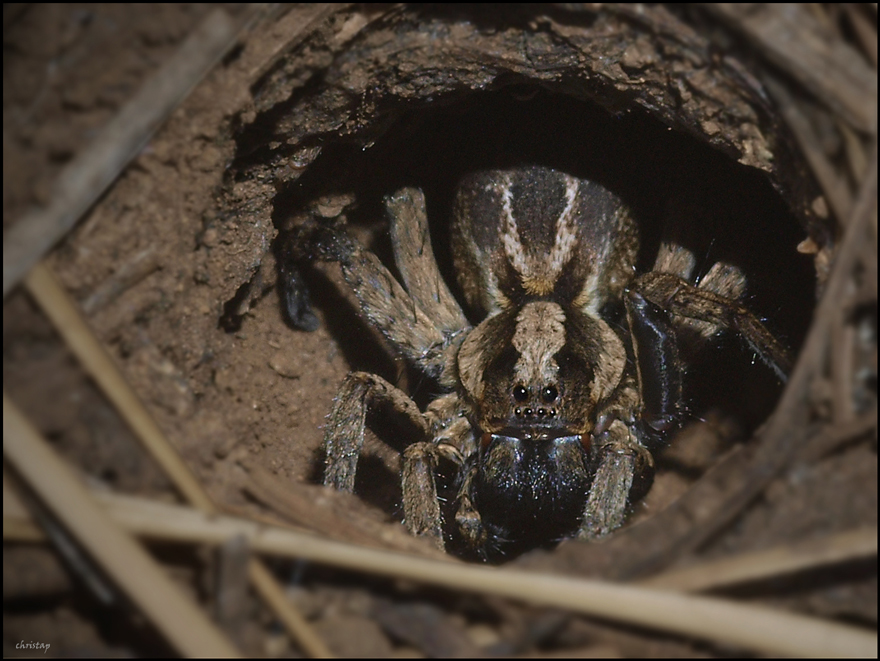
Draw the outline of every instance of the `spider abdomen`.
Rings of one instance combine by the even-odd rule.
[[[530,299],[548,299],[594,312],[609,298],[618,297],[633,274],[633,266],[638,248],[638,235],[629,210],[618,197],[597,184],[540,165],[506,170],[491,170],[472,173],[461,182],[455,202],[453,225],[453,252],[460,285],[469,304],[485,313],[515,307]]]

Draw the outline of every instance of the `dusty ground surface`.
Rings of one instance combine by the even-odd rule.
[[[273,128],[302,141],[266,156],[265,122],[246,127],[275,101],[249,98],[254,89],[278,89],[268,82],[254,88],[253,50],[241,49],[228,56],[172,116],[110,190],[55,250],[48,261],[156,420],[217,503],[232,511],[274,516],[335,537],[382,534],[385,544],[429,554],[427,547],[408,537],[399,522],[398,451],[370,436],[360,498],[327,493],[318,484],[323,419],[344,375],[353,368],[375,372],[412,390],[422,404],[427,395],[418,378],[388,355],[341,291],[334,266],[307,273],[321,325],[309,334],[286,324],[277,293],[271,245],[277,233],[307,213],[335,217],[343,208],[357,235],[387,259],[389,251],[381,198],[403,184],[418,184],[426,193],[441,264],[448,262],[443,225],[454,181],[460,173],[499,154],[542,158],[553,151],[563,164],[586,161],[587,175],[600,171],[629,195],[644,219],[643,267],[650,261],[661,216],[666,209],[694,211],[701,234],[710,228],[703,269],[729,254],[737,255],[752,279],[749,303],[795,349],[804,341],[812,313],[817,281],[812,261],[794,248],[807,237],[806,205],[797,208],[798,192],[780,176],[787,200],[753,169],[640,113],[611,115],[593,103],[522,83],[389,114],[387,128],[368,144],[355,129],[332,128],[341,139],[317,145],[315,137],[328,127],[291,128],[279,119]],[[31,206],[46,202],[58,172],[176,48],[212,5],[4,6],[4,229]],[[403,587],[314,566],[278,567],[284,578],[297,575],[290,594],[337,655],[458,654],[568,649],[593,645],[605,653],[643,655],[718,654],[715,648],[471,597]],[[170,499],[171,487],[88,377],[81,370],[31,299],[20,288],[4,301],[4,388],[57,450],[94,483],[123,492]],[[50,643],[49,656],[169,653],[143,622],[124,609],[99,604],[43,545],[4,543],[4,656],[23,656],[20,641]],[[772,546],[876,523],[876,446],[858,442],[824,459],[788,472],[763,493],[759,503],[704,552],[706,557]],[[732,340],[694,363],[690,401],[695,421],[662,459],[654,490],[634,509],[633,522],[650,518],[677,498],[727,449],[748,439],[772,411],[782,386]],[[805,612],[876,625],[876,568],[868,562],[814,581],[788,583],[744,595]],[[255,600],[234,637],[247,652],[275,656],[298,654]],[[209,555],[157,550],[200,598],[210,602]],[[448,647],[422,640],[402,623],[414,604],[447,636]],[[315,505],[315,514],[285,512],[259,489],[269,483]],[[526,565],[565,568],[573,543],[520,561]],[[365,16],[335,34],[353,35],[373,18]],[[345,523],[321,529],[327,511]],[[315,20],[314,8],[301,9],[300,22]],[[316,46],[311,66],[331,55]],[[377,110],[365,100],[358,112]]]

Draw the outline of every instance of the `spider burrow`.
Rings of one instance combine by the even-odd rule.
[[[443,279],[432,252],[423,192],[409,187],[386,198],[392,242],[401,285],[373,253],[360,246],[343,228],[312,222],[298,228],[290,238],[282,274],[295,272],[291,264],[314,260],[337,261],[367,320],[405,357],[436,382],[441,393],[422,412],[408,395],[377,375],[357,371],[347,376],[330,411],[324,437],[325,486],[353,492],[368,408],[385,404],[410,422],[416,434],[404,442],[401,477],[404,521],[411,534],[429,537],[441,549],[452,539],[474,558],[499,559],[570,536],[588,539],[603,537],[623,523],[628,505],[645,494],[653,479],[653,456],[684,418],[683,367],[676,335],[685,327],[704,342],[725,328],[735,330],[782,380],[790,367],[787,351],[741,302],[746,280],[739,268],[719,262],[694,285],[695,256],[666,235],[651,272],[637,275],[638,227],[625,203],[602,186],[546,167],[531,166],[471,173],[462,181],[455,199],[451,234],[454,266],[465,302],[483,316],[479,324],[471,325]],[[447,502],[438,494],[437,475],[439,465],[453,466],[455,497]],[[307,316],[307,303],[299,283],[288,282],[288,298]]]

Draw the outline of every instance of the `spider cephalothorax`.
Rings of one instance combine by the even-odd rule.
[[[720,262],[693,286],[694,257],[671,240],[663,241],[652,272],[639,276],[635,272],[639,232],[630,212],[620,199],[599,185],[543,166],[477,172],[463,179],[454,204],[452,243],[455,268],[466,303],[483,317],[472,327],[441,276],[432,254],[422,192],[408,188],[388,197],[392,242],[403,285],[396,281],[378,259],[339,228],[310,223],[294,233],[287,252],[292,259],[337,260],[365,315],[417,368],[434,377],[445,392],[422,412],[406,394],[376,375],[355,372],[346,379],[329,415],[325,438],[325,484],[352,492],[368,408],[384,402],[409,419],[418,431],[403,453],[402,488],[405,522],[412,533],[431,537],[442,549],[446,533],[479,558],[499,557],[569,536],[596,538],[622,524],[628,502],[642,495],[653,478],[652,451],[680,424],[683,413],[682,369],[675,329],[686,327],[704,339],[727,327],[735,329],[782,378],[788,366],[785,351],[754,315],[738,302],[746,283],[740,270]],[[439,463],[449,461],[456,468],[456,495],[450,507],[442,507],[434,475]],[[611,324],[608,310],[618,310],[620,321]]]

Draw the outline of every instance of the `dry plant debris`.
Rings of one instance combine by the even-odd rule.
[[[4,655],[68,655],[162,653],[296,655],[726,655],[730,653],[857,655],[876,654],[876,258],[877,254],[876,5],[643,5],[443,6],[299,5],[276,7],[11,5],[4,8],[4,234],[4,282]],[[701,375],[700,416],[670,448],[654,489],[624,529],[602,544],[564,543],[497,569],[464,565],[405,535],[394,509],[396,454],[376,438],[369,447],[376,485],[354,499],[316,486],[321,423],[341,377],[354,365],[402,382],[408,375],[374,343],[352,340],[356,316],[332,286],[333,270],[311,275],[323,326],[313,334],[296,333],[284,325],[274,288],[274,236],[311,214],[344,218],[382,253],[380,199],[403,182],[420,184],[440,216],[456,174],[497,157],[586,159],[641,203],[650,229],[652,204],[695,216],[708,235],[707,257],[740,249],[757,281],[753,302],[801,352],[786,389],[747,366],[738,350]],[[211,20],[226,26],[226,55],[179,104],[180,90],[154,102],[176,108],[142,150],[108,138],[168,61],[215,62],[219,51],[191,45]],[[156,608],[113,572],[127,561],[173,577]],[[52,490],[85,480],[81,510],[99,527],[84,530]],[[98,144],[109,145],[104,179],[69,183]],[[33,220],[54,214],[61,231],[49,234]],[[720,626],[708,630],[690,608],[710,615]],[[35,447],[47,452],[41,468],[27,462]],[[175,602],[196,619],[177,621]]]

